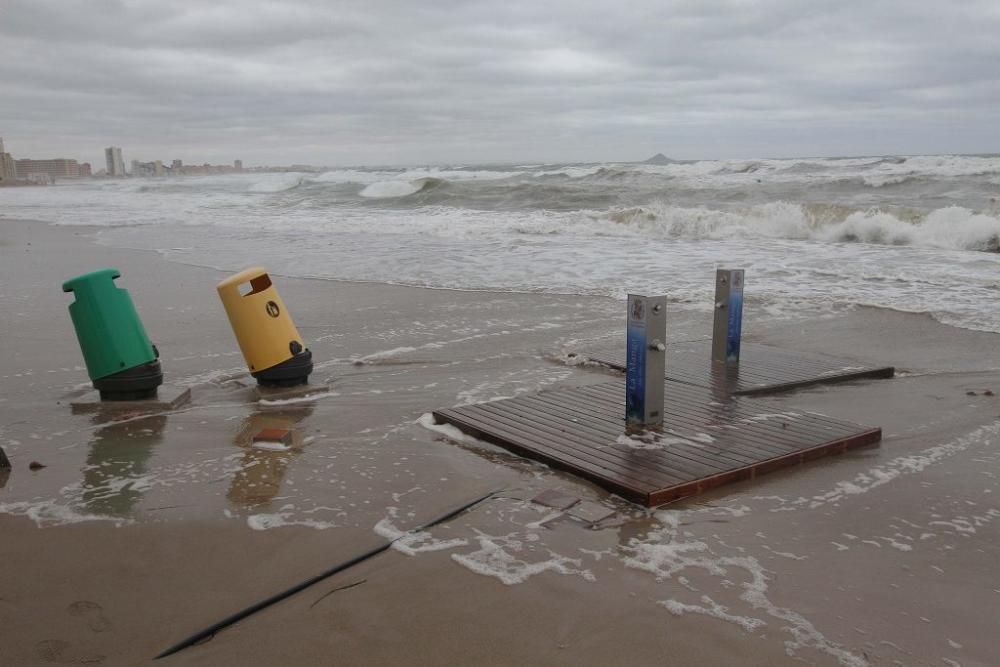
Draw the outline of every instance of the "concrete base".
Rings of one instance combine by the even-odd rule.
[[[616,514],[617,513],[613,510],[596,503],[588,501],[583,501],[568,509],[567,513],[571,516],[580,520],[588,524],[595,524]]]
[[[555,509],[562,510],[566,510],[580,502],[580,499],[567,493],[554,489],[550,489],[544,491],[531,499],[534,503]]]
[[[254,395],[258,401],[284,401],[292,399],[306,399],[313,396],[319,397],[330,392],[331,386],[324,384],[320,385],[314,384],[304,384],[291,387],[269,387],[257,386],[253,388]]]
[[[147,414],[170,411],[187,404],[191,401],[191,388],[166,385],[159,386],[156,398],[151,399],[128,401],[102,401],[97,390],[90,391],[80,397],[71,400],[70,405],[74,414],[101,412],[113,413],[118,412],[125,414]]]

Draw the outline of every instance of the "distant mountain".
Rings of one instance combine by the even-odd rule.
[[[642,164],[657,165],[666,165],[676,163],[677,161],[667,157],[661,153],[657,153],[656,155],[642,162]]]

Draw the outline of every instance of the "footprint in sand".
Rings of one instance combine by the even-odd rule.
[[[75,657],[65,654],[70,645],[68,642],[57,640],[43,640],[35,645],[36,654],[40,659],[46,662],[69,664],[98,664],[104,661],[106,656],[102,655],[98,655]]]
[[[98,604],[94,602],[85,600],[80,600],[69,605],[68,611],[71,615],[85,618],[89,626],[92,631],[98,633],[106,631],[111,628],[111,622],[103,615],[103,608]]]

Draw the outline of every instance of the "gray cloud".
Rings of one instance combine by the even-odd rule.
[[[656,151],[686,157],[1000,151],[1000,5],[992,0],[925,4],[899,0],[820,2],[772,0],[593,2],[489,2],[287,1],[8,0],[0,6],[0,132],[16,156],[68,156],[100,162],[103,145],[123,145],[128,158],[222,162],[239,156],[249,163],[369,164],[483,161],[640,159]]]

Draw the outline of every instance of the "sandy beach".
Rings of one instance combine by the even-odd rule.
[[[771,318],[747,306],[746,340],[897,367],[897,378],[825,386],[761,399],[780,411],[798,408],[884,429],[882,446],[816,461],[651,511],[630,504],[586,482],[487,445],[425,427],[431,410],[558,386],[602,382],[608,372],[577,363],[580,354],[623,345],[624,303],[601,297],[459,291],[276,277],[276,284],[315,357],[314,384],[331,390],[311,400],[258,401],[214,287],[228,272],[168,261],[153,252],[101,245],[96,229],[0,220],[0,341],[0,444],[14,465],[0,492],[0,664],[144,664],[181,638],[489,491],[497,496],[196,645],[160,662],[167,664],[392,664],[577,665],[650,664],[995,665],[1000,552],[1000,336],[942,325],[928,316],[859,307],[817,318]],[[59,285],[69,277],[105,266],[117,267],[161,356],[167,383],[192,388],[192,404],[159,416],[114,420],[100,414],[73,414],[68,403],[90,387]],[[616,512],[596,529],[528,501],[546,488],[561,490]],[[710,332],[710,312],[676,311],[667,318],[671,340],[704,339]],[[255,451],[248,436],[268,425],[295,429],[297,441],[289,451]]]

